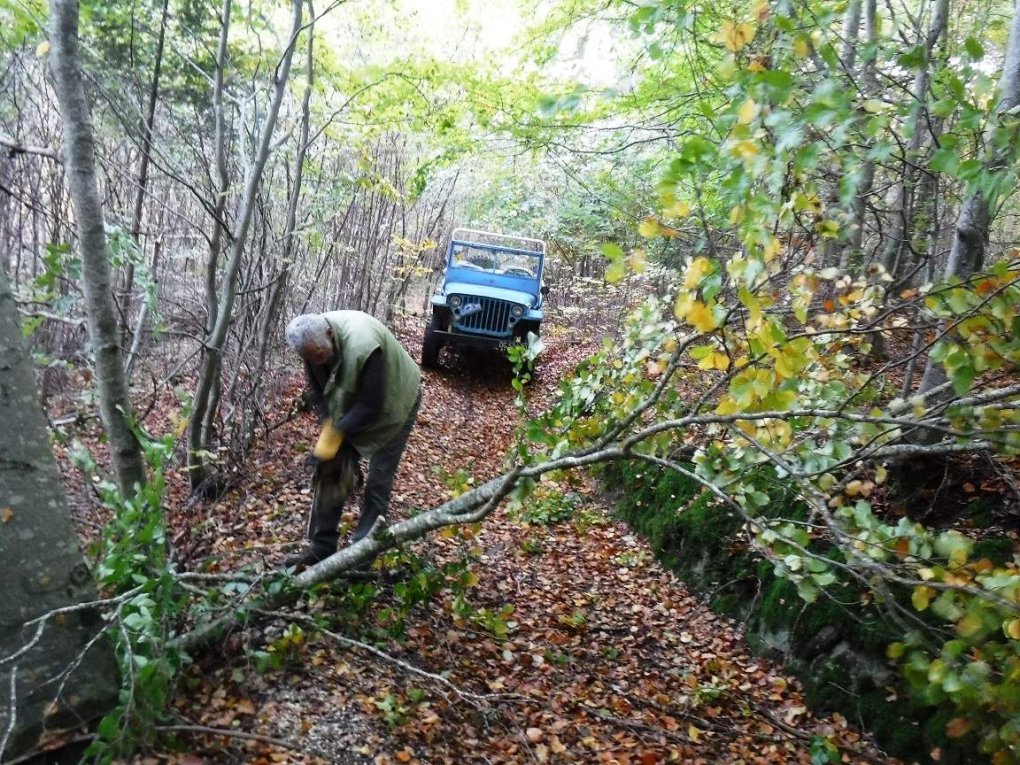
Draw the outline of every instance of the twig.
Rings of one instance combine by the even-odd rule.
[[[16,722],[16,707],[17,691],[16,687],[17,669],[16,665],[10,670],[9,713],[9,719],[8,724],[2,739],[0,739],[0,761],[2,761],[4,752],[10,738],[13,733]]]
[[[528,701],[534,700],[519,694],[479,694],[463,690],[442,676],[419,668],[365,643],[338,634],[324,628],[313,619],[304,615],[278,611],[255,611],[263,615],[286,620],[299,621],[310,625],[318,632],[346,646],[363,650],[397,666],[410,673],[427,678],[450,689],[455,695],[477,702],[512,699]]]
[[[304,754],[310,754],[328,761],[332,759],[329,754],[314,748],[304,747],[286,740],[261,734],[218,728],[195,724],[157,725],[156,730],[162,732],[180,732],[201,734],[255,741],[275,746]]]
[[[45,628],[46,623],[52,618],[57,616],[107,605],[120,604],[138,594],[143,589],[142,585],[127,591],[116,597],[91,601],[54,609],[24,623],[22,628],[35,624],[37,629],[31,640],[14,653],[0,659],[0,666],[12,662],[32,649],[40,640]]]

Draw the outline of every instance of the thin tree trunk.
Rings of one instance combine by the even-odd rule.
[[[882,263],[886,270],[898,282],[905,270],[905,255],[909,247],[908,241],[913,236],[912,223],[915,187],[917,183],[918,165],[924,138],[931,64],[934,51],[945,32],[948,20],[949,0],[936,0],[929,30],[924,42],[925,61],[915,74],[912,90],[915,107],[906,127],[909,137],[901,167],[901,178],[892,207],[893,218],[889,238],[883,254]]]
[[[965,279],[983,268],[992,217],[992,210],[1006,191],[1002,184],[992,184],[985,190],[978,188],[971,192],[961,208],[956,221],[954,237],[944,275],[946,279],[953,277]],[[1003,117],[1020,104],[1020,0],[1017,1],[1006,49],[1002,75],[999,84],[999,101],[996,111],[996,118]],[[986,153],[984,167],[986,173],[999,173],[1007,167],[1016,141],[1016,127],[1010,141],[994,142],[993,129],[1000,120],[994,119],[992,125],[986,131]],[[944,384],[948,380],[941,364],[929,360],[919,388],[919,393],[926,393]]]
[[[150,305],[150,300],[144,299],[139,310],[131,345],[125,363],[125,376],[129,380],[134,363],[140,351],[142,339],[145,333],[145,326],[148,316]],[[154,249],[151,264],[151,271],[154,276],[158,265],[162,242],[162,238],[157,238],[154,243]]]
[[[238,274],[263,172],[270,153],[273,134],[286,90],[297,38],[301,30],[303,0],[292,0],[293,20],[292,31],[277,70],[274,95],[263,123],[253,162],[248,170],[241,202],[240,212],[219,294],[218,308],[206,343],[189,424],[189,479],[193,490],[203,484],[208,476],[208,470],[202,452],[208,445],[202,436],[207,436],[206,427],[215,413],[214,394],[219,388],[224,344],[232,317]],[[229,0],[225,0],[225,9],[229,10]],[[228,24],[228,18],[223,19],[224,26]]]
[[[302,102],[300,132],[295,162],[294,179],[286,213],[283,236],[282,264],[280,274],[271,287],[266,307],[258,330],[259,342],[254,373],[255,386],[254,393],[257,400],[263,370],[267,354],[272,328],[276,324],[283,295],[287,293],[290,271],[293,260],[297,213],[302,188],[304,164],[308,146],[310,129],[310,100],[314,82],[314,21],[307,30],[308,38],[306,58],[306,86]],[[314,8],[309,1],[309,15],[313,20],[315,16]],[[245,444],[250,440],[251,428],[246,428]]]
[[[78,0],[52,0],[50,7],[50,30],[53,80],[61,115],[66,172],[77,221],[78,239],[83,265],[83,275],[90,340],[95,355],[96,373],[102,417],[109,438],[111,455],[118,486],[125,498],[133,495],[137,485],[145,482],[145,472],[139,443],[131,427],[132,417],[128,386],[123,367],[113,296],[103,214],[95,171],[95,151],[78,51]]]
[[[155,54],[155,61],[145,114],[140,126],[142,134],[142,151],[133,208],[130,234],[136,246],[141,250],[140,237],[151,154],[151,143],[162,68],[168,13],[169,0],[163,0],[163,4]],[[126,275],[123,312],[125,316],[129,314],[134,282],[134,262],[129,262]]]
[[[862,0],[850,0],[845,11],[843,22],[843,38],[840,55],[841,62],[844,69],[848,74],[853,72],[855,67],[862,7]]]
[[[855,253],[860,252],[864,239],[864,224],[867,211],[867,199],[870,195],[873,187],[875,170],[873,160],[865,159],[861,169],[860,178],[852,205],[852,217],[850,225],[851,232],[848,244],[842,250],[839,266],[840,270],[846,270],[849,265],[850,257]],[[869,54],[862,67],[861,80],[863,93],[867,97],[877,89],[875,70],[875,46],[877,35],[876,0],[863,0],[864,32],[865,43]]]

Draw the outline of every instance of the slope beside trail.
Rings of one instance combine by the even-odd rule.
[[[816,716],[807,710],[797,684],[772,663],[750,656],[738,624],[712,613],[656,562],[647,544],[611,515],[593,484],[583,478],[563,489],[576,495],[572,517],[553,524],[527,523],[503,507],[477,528],[467,542],[437,534],[416,546],[415,552],[438,563],[455,559],[468,546],[473,559],[466,597],[476,617],[466,616],[448,590],[409,612],[403,640],[386,636],[394,582],[376,583],[378,599],[352,608],[364,584],[340,583],[302,602],[288,618],[272,616],[234,635],[187,670],[173,702],[181,748],[148,752],[139,763],[199,762],[472,763],[810,763],[822,755],[823,739],[839,746],[833,762],[894,763],[876,750],[840,715]],[[311,414],[284,420],[257,449],[235,489],[217,502],[188,503],[182,475],[171,476],[168,503],[171,538],[183,567],[215,571],[272,568],[303,539],[309,498],[306,453],[318,430]],[[391,514],[398,518],[445,501],[456,487],[486,480],[501,471],[516,421],[508,369],[496,358],[448,358],[445,370],[425,372],[423,406],[396,481]],[[548,399],[559,380],[594,346],[553,327],[531,395],[537,403]],[[281,415],[299,394],[302,382],[295,374],[276,392]],[[411,325],[401,338],[416,356],[419,330]],[[324,617],[332,634],[314,632],[307,619]],[[496,637],[485,614],[507,624],[507,634]],[[369,644],[380,653],[335,639],[343,634]],[[259,662],[275,653],[278,666],[267,671]]]

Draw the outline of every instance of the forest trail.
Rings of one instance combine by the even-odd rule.
[[[465,597],[474,610],[465,616],[449,589],[409,612],[402,641],[390,638],[383,628],[393,627],[394,583],[380,583],[373,603],[363,584],[343,582],[305,599],[295,610],[296,619],[273,618],[230,637],[222,650],[202,657],[187,671],[172,706],[181,717],[183,752],[153,752],[138,760],[147,764],[167,762],[507,763],[809,763],[826,740],[838,745],[843,762],[892,762],[867,745],[842,716],[817,717],[807,711],[796,682],[771,663],[750,655],[737,624],[715,615],[656,562],[647,544],[612,516],[593,484],[583,480],[555,490],[570,492],[569,517],[552,522],[561,503],[516,513],[501,508],[464,540],[437,535],[416,546],[415,553],[440,565],[465,552],[473,558]],[[259,445],[236,489],[218,502],[187,505],[184,477],[169,475],[168,503],[171,538],[183,567],[215,571],[269,570],[303,541],[309,495],[305,454],[317,431],[313,416],[301,413],[280,425]],[[396,481],[392,512],[396,519],[449,498],[456,485],[485,480],[500,471],[517,423],[508,368],[497,359],[484,357],[425,372],[423,407]],[[553,326],[530,397],[535,407],[550,399],[559,379],[596,346]],[[367,650],[312,633],[307,618],[323,618],[331,632],[370,642],[394,659],[433,675],[417,674]],[[279,393],[281,407],[289,406],[301,389],[296,374]],[[413,354],[418,352],[419,327],[410,324],[400,337]],[[224,730],[233,735],[203,734],[201,726]],[[268,672],[259,663],[276,661]]]

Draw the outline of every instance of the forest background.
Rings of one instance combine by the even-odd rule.
[[[223,626],[168,596],[179,580],[162,552],[133,549],[130,528],[162,524],[161,471],[176,452],[196,496],[215,499],[274,422],[273,398],[282,394],[280,329],[289,315],[341,306],[367,311],[390,323],[424,315],[453,226],[464,224],[548,239],[550,308],[580,327],[596,312],[637,308],[608,343],[564,379],[548,412],[529,411],[519,378],[520,436],[504,474],[314,569],[300,583],[311,586],[433,529],[481,521],[507,496],[520,503],[543,475],[626,459],[691,479],[722,513],[742,519],[745,538],[809,603],[851,584],[867,591],[901,635],[887,650],[921,699],[953,710],[946,729],[998,762],[1020,762],[1020,576],[1015,555],[977,556],[972,537],[950,519],[925,525],[898,506],[895,494],[927,471],[968,469],[976,457],[987,460],[1015,526],[1020,287],[1018,280],[1016,180],[1020,94],[1020,19],[1013,4],[991,0],[767,2],[724,8],[681,2],[439,3],[95,2],[7,0],[0,8],[0,251],[45,398],[64,395],[70,377],[86,381],[69,424],[98,408],[107,434],[113,483],[102,485],[117,518],[105,540],[99,583],[123,617],[167,608],[180,618],[131,619],[118,655],[134,660],[156,643],[185,651]],[[136,404],[160,389],[175,392],[182,406],[168,433],[149,434],[137,424]],[[521,375],[540,345],[516,353]],[[170,650],[158,677],[176,672]]]

